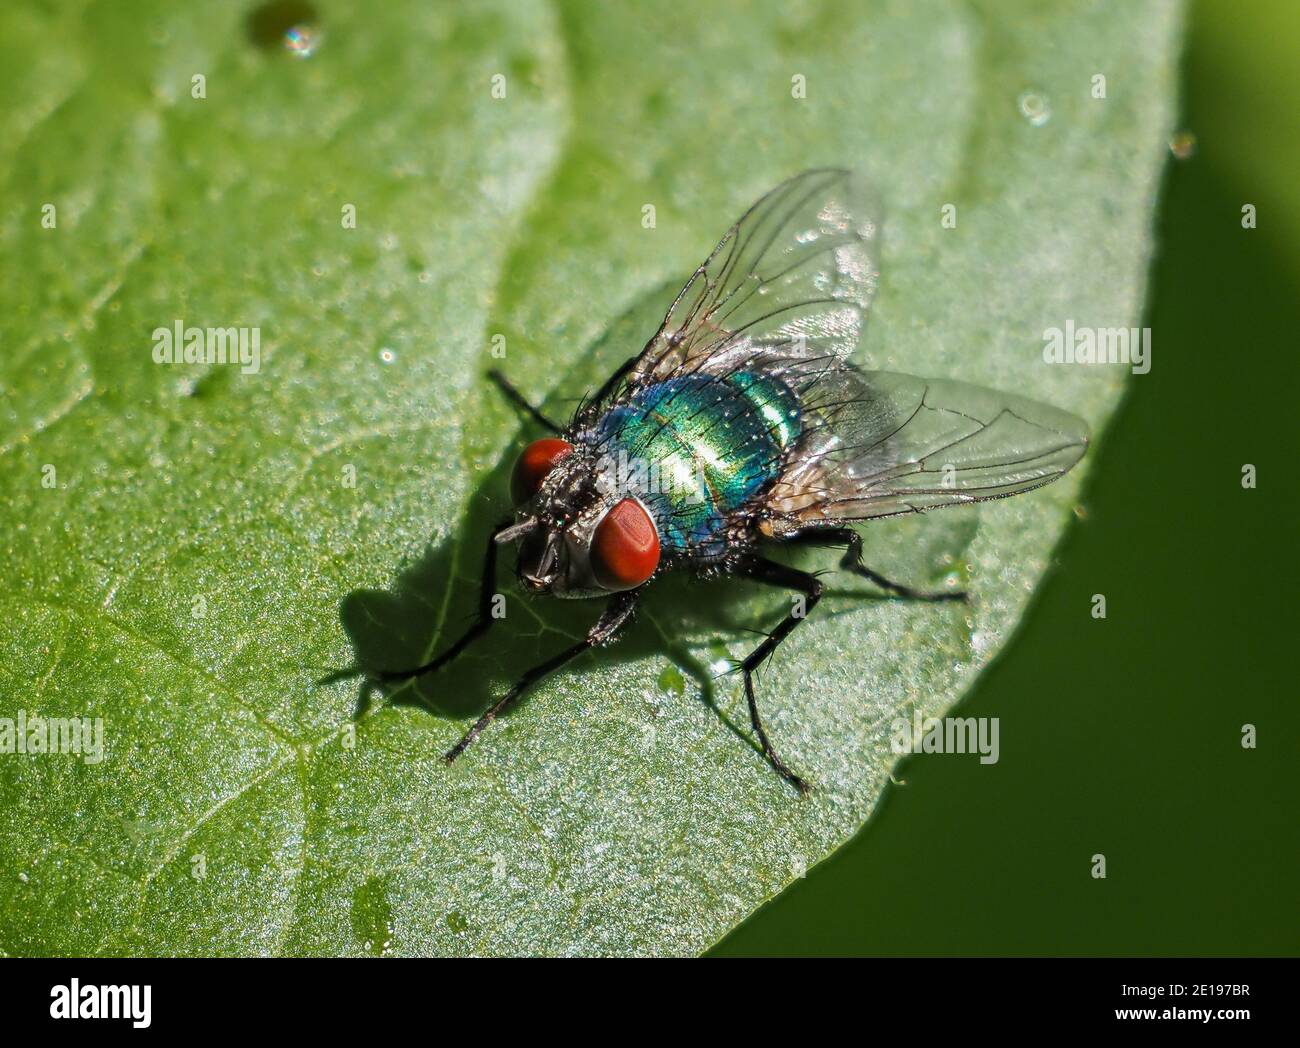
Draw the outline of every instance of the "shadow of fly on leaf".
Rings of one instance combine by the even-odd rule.
[[[485,480],[454,552],[434,552],[404,576],[394,594],[354,594],[342,610],[362,670],[395,701],[420,701],[451,717],[481,716],[444,758],[450,764],[535,684],[598,648],[617,658],[639,658],[663,649],[662,637],[629,628],[647,592],[694,583],[697,591],[673,596],[725,617],[727,580],[743,579],[792,594],[789,613],[765,630],[739,664],[755,744],[776,772],[803,794],[808,784],[785,763],[763,725],[755,672],[813,613],[825,593],[822,577],[778,554],[812,546],[839,549],[839,567],[896,599],[955,604],[967,596],[952,589],[930,592],[885,577],[866,565],[856,523],[997,499],[1032,490],[1062,476],[1083,456],[1088,429],[1076,416],[1030,399],[956,382],[856,368],[851,362],[878,279],[876,210],[860,181],[848,171],[818,168],[783,182],[748,209],[686,283],[641,351],[619,361],[567,418],[553,418],[497,371],[489,375],[538,435],[509,466],[510,508],[501,507],[506,464]],[[440,615],[436,596],[452,590],[451,617],[465,614],[457,594],[478,582],[468,621],[449,617],[437,631],[439,650],[430,653],[418,627]],[[535,599],[508,610],[503,577],[512,569],[519,592]],[[456,688],[425,689],[452,664],[457,666]],[[707,676],[678,656],[712,701]]]

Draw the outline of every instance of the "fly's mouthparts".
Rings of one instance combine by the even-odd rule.
[[[496,543],[504,544],[515,540],[531,532],[539,525],[535,518],[529,518],[497,533],[495,538]]]

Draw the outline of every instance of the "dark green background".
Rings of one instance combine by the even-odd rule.
[[[1191,7],[1184,67],[1183,122],[1199,139],[1194,157],[1168,165],[1157,223],[1157,249],[1145,323],[1152,329],[1153,370],[1135,378],[1116,421],[1096,447],[1084,518],[1074,526],[1019,635],[960,707],[963,715],[1001,718],[1001,760],[990,767],[962,755],[909,758],[877,814],[855,840],[722,941],[714,954],[1294,954],[1300,951],[1300,839],[1297,828],[1300,697],[1295,681],[1297,468],[1300,464],[1297,274],[1300,268],[1299,4],[1214,2]],[[1105,593],[1109,617],[1099,622],[1089,614],[1092,594]],[[1242,464],[1258,467],[1258,489],[1241,489]],[[1258,229],[1241,229],[1241,206],[1257,205]],[[1106,855],[1107,879],[1091,877],[1092,854]],[[1240,745],[1245,722],[1258,728],[1257,749]]]

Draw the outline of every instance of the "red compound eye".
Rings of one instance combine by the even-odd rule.
[[[655,524],[641,504],[633,498],[624,498],[608,512],[596,528],[591,542],[590,557],[594,577],[602,588],[613,591],[631,589],[645,582],[655,572],[660,556],[660,541]]]
[[[543,438],[530,443],[519,456],[514,467],[511,480],[511,492],[516,505],[522,505],[534,497],[540,489],[545,478],[558,462],[573,451],[573,445],[559,438]]]

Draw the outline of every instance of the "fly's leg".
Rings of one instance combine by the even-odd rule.
[[[558,434],[563,433],[564,427],[550,419],[530,403],[516,387],[497,369],[490,369],[487,376],[515,406],[540,425],[552,432]],[[623,379],[636,362],[637,357],[631,357],[610,375],[594,395],[583,403],[588,404],[598,404],[611,394],[614,389]]]
[[[928,602],[967,601],[966,591],[920,591],[888,579],[864,565],[862,561],[862,537],[853,528],[812,528],[791,537],[784,541],[803,545],[832,546],[845,546],[845,552],[840,567],[870,581],[884,590],[902,598]]]
[[[488,631],[496,620],[492,614],[492,605],[495,594],[497,551],[498,547],[497,536],[514,525],[514,521],[506,521],[497,525],[490,534],[483,560],[477,617],[475,621],[457,641],[441,654],[426,664],[410,669],[374,672],[370,675],[381,681],[400,681],[423,675],[437,670],[458,655],[473,641]]]
[[[588,650],[608,643],[630,619],[636,606],[636,590],[620,593],[611,598],[598,620],[591,628],[584,639],[522,674],[505,695],[486,711],[455,745],[442,758],[449,765],[503,712],[519,699],[528,688]]]
[[[758,557],[752,557],[741,565],[739,573],[757,581],[798,591],[804,594],[806,599],[802,608],[792,612],[773,631],[741,664],[745,691],[753,728],[759,740],[763,753],[776,771],[803,794],[807,794],[810,786],[790,769],[774,750],[764,728],[759,714],[753,681],[754,672],[776,649],[780,644],[809,614],[821,598],[822,586],[819,580],[812,574]]]
[[[636,363],[637,357],[630,357],[612,373],[608,377],[597,391],[589,400],[588,404],[599,404],[609,396]]]
[[[489,379],[494,382],[508,400],[533,420],[551,432],[558,434],[562,432],[562,427],[550,419],[530,403],[516,387],[497,369],[490,369],[487,374]]]

